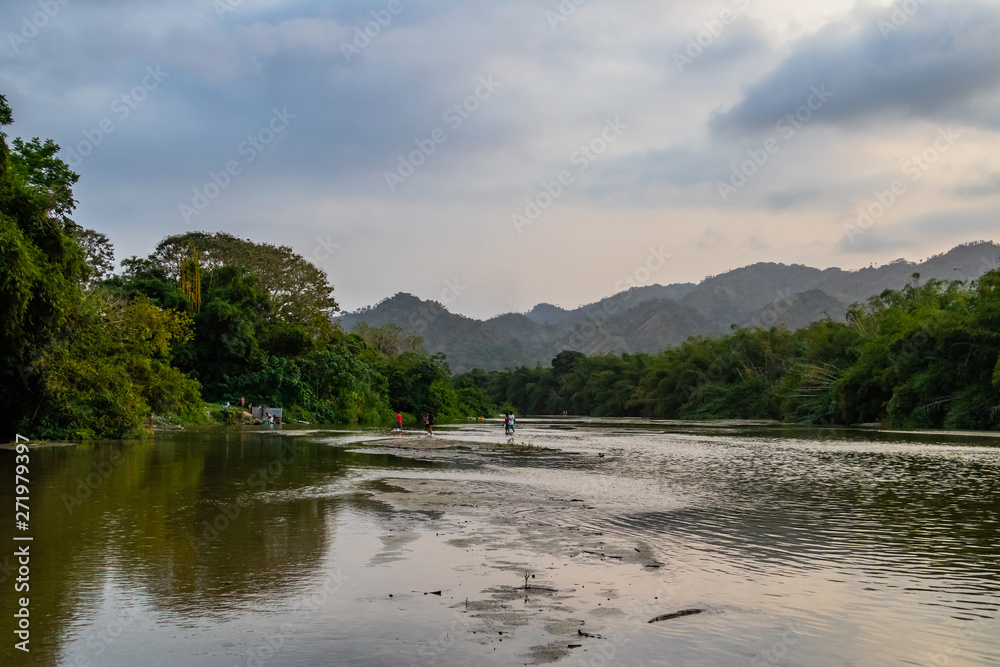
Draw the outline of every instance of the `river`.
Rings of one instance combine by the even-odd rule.
[[[1000,652],[1000,435],[804,428],[752,423],[692,423],[562,418],[523,420],[510,448],[497,422],[436,427],[434,440],[415,432],[401,439],[381,429],[261,427],[160,432],[151,441],[38,447],[30,450],[30,653],[14,649],[17,601],[28,593],[15,593],[14,518],[14,451],[0,450],[0,505],[9,509],[0,532],[0,602],[3,606],[1,665],[145,666],[466,665],[999,665]],[[652,617],[687,609],[700,613],[648,624]]]

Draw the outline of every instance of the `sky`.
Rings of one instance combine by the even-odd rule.
[[[366,306],[401,291],[444,302],[451,311],[482,318],[547,302],[569,308],[598,300],[633,284],[692,282],[758,261],[859,268],[900,258],[919,260],[973,239],[1000,239],[1000,1],[909,0],[897,3],[787,0],[499,0],[487,2],[436,0],[5,0],[0,6],[0,88],[15,113],[9,136],[52,138],[80,176],[74,220],[111,238],[118,258],[148,254],[165,236],[203,229],[289,246],[327,272],[344,311]]]

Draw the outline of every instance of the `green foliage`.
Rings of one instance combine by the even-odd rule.
[[[144,433],[151,412],[202,420],[202,398],[284,407],[287,415],[313,422],[388,423],[397,410],[418,417],[429,412],[440,422],[496,414],[498,407],[523,414],[576,414],[662,418],[763,418],[826,424],[877,422],[891,426],[983,429],[1000,427],[1000,272],[991,270],[974,283],[914,280],[901,290],[889,290],[849,309],[847,324],[824,320],[793,332],[782,328],[737,329],[720,338],[695,337],[660,354],[587,355],[562,350],[548,367],[469,372],[453,378],[444,355],[428,355],[420,339],[395,326],[359,326],[349,336],[330,321],[338,307],[325,273],[286,246],[255,242],[225,233],[194,232],[165,238],[148,258],[126,258],[119,275],[110,275],[115,253],[106,235],[80,228],[68,217],[76,205],[72,188],[79,178],[57,155],[59,147],[50,140],[11,140],[0,130],[0,392],[2,438],[18,431],[39,437],[128,437]],[[0,128],[13,122],[11,110],[0,94]],[[414,322],[433,314],[413,312]],[[183,266],[191,280],[180,281]]]
[[[850,309],[848,324],[822,320],[793,332],[780,328],[737,329],[721,338],[695,337],[658,355],[586,356],[562,351],[553,361],[550,369],[524,367],[500,372],[475,371],[455,377],[455,387],[477,387],[496,403],[529,414],[556,414],[563,412],[596,416],[639,416],[670,419],[713,418],[773,419],[822,424],[882,423],[889,426],[958,429],[987,429],[1000,427],[1000,272],[992,270],[973,283],[914,280],[901,290],[889,290]]]
[[[81,284],[88,272],[83,252],[74,238],[75,225],[66,217],[74,205],[71,188],[78,177],[53,155],[59,148],[50,142],[14,140],[14,151],[7,146],[5,133],[0,132],[0,304],[0,398],[4,410],[0,422],[0,435],[10,438],[23,415],[37,406],[37,398],[31,395],[38,380],[27,370],[43,348],[69,324],[82,303]],[[0,95],[0,126],[9,124],[13,118],[6,100]]]
[[[115,253],[107,236],[78,226],[68,217],[75,207],[72,188],[79,178],[57,155],[59,148],[53,141],[13,139],[11,149],[0,131],[0,319],[0,401],[5,407],[3,437],[19,432],[50,438],[133,437],[144,433],[152,413],[204,421],[201,391],[208,400],[238,402],[240,398],[287,409],[287,415],[317,422],[384,424],[399,409],[415,415],[430,412],[440,421],[496,412],[484,390],[471,386],[455,388],[444,355],[428,356],[419,340],[394,327],[361,327],[359,334],[347,336],[329,319],[338,308],[325,273],[289,248],[218,233],[195,232],[164,238],[149,257],[124,259],[121,274],[111,275]],[[12,122],[10,107],[0,95],[0,126]],[[235,417],[218,409],[221,420]]]
[[[300,325],[312,336],[328,341],[333,332],[329,317],[339,309],[325,272],[296,253],[289,247],[242,239],[227,233],[192,232],[169,237],[159,243],[149,260],[164,269],[169,276],[177,279],[183,262],[194,248],[198,251],[204,268],[211,270],[224,266],[241,266],[258,278],[261,287],[267,294],[272,308],[264,317],[269,323],[280,322]]]
[[[113,301],[103,294],[96,294],[87,299],[68,334],[51,343],[32,367],[41,377],[41,398],[36,419],[28,426],[37,437],[48,438],[72,437],[79,439],[99,437],[110,438],[138,437],[145,433],[145,421],[152,410],[182,414],[201,404],[197,383],[170,366],[170,342],[176,339],[182,340],[190,335],[191,320],[184,315],[162,310],[141,299],[130,301]]]
[[[364,424],[375,424],[389,422],[391,415],[386,396],[386,379],[342,348],[332,345],[303,358],[295,359],[272,356],[261,368],[233,378],[222,392],[237,401],[240,396],[249,396],[254,403],[287,407],[290,415],[310,422]]]
[[[240,266],[223,266],[211,272],[209,278],[203,280],[202,310],[193,316],[195,327],[194,339],[176,351],[178,366],[200,381],[209,400],[221,400],[220,390],[226,379],[265,365],[267,357],[258,340],[263,319],[271,307],[266,294],[260,287],[256,276]]]
[[[75,208],[76,201],[73,197],[72,187],[80,178],[68,165],[56,156],[60,147],[51,140],[41,141],[38,137],[26,142],[19,138],[14,138],[12,142],[13,150],[10,154],[9,172],[12,179],[21,183],[42,205],[47,215],[56,219],[66,227],[70,229],[76,226],[68,217]]]

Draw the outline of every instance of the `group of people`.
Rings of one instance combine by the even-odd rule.
[[[260,406],[261,418],[261,423],[270,425],[282,423],[281,417],[268,411],[268,407],[266,404]],[[245,409],[253,416],[254,411],[252,402],[247,402],[245,397],[240,397],[240,408]],[[228,403],[227,401],[224,407],[230,407],[229,401]]]
[[[506,412],[504,418],[504,424],[505,434],[510,435],[514,434],[515,422],[514,414],[510,412]],[[428,412],[423,414],[423,422],[425,430],[429,435],[433,436],[433,429],[434,415]],[[403,417],[401,412],[397,412],[395,422],[394,431],[403,432]]]
[[[429,435],[433,436],[433,425],[434,415],[431,413],[424,413],[423,420],[425,430]],[[395,426],[394,430],[401,433],[403,430],[403,418],[401,412],[397,412]]]
[[[505,435],[513,435],[514,431],[515,423],[515,419],[514,414],[506,411],[504,421]]]
[[[429,412],[424,412],[424,430],[427,431],[427,435],[434,436],[434,415]],[[403,412],[396,412],[396,426],[392,429],[401,433],[403,432]]]

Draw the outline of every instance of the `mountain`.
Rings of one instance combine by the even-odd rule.
[[[1000,243],[981,241],[962,245],[918,263],[899,259],[882,266],[850,271],[838,268],[818,269],[797,264],[758,263],[707,278],[698,284],[689,283],[635,287],[572,310],[543,302],[525,313],[508,313],[482,321],[448,312],[443,306],[402,292],[369,308],[342,315],[339,320],[347,331],[361,321],[373,326],[392,323],[423,339],[428,352],[446,354],[453,371],[462,372],[478,367],[489,370],[546,364],[565,348],[589,354],[655,352],[678,345],[692,335],[714,336],[729,332],[731,325],[800,328],[825,317],[844,322],[848,306],[889,289],[900,289],[918,272],[921,280],[971,280],[998,266]]]
[[[681,344],[691,336],[700,335],[712,335],[722,332],[716,324],[688,306],[669,299],[660,298],[643,302],[608,319],[605,329],[618,335],[624,342],[624,346],[613,349],[618,352],[641,352],[658,351]]]
[[[812,289],[779,299],[743,317],[739,323],[742,327],[755,327],[768,328],[780,323],[792,330],[803,328],[816,321],[827,318],[837,321],[845,321],[849,304],[833,297],[821,290]]]
[[[541,324],[559,325],[565,323],[570,316],[570,312],[562,308],[546,303],[540,303],[525,314],[526,317],[534,323]]]
[[[358,323],[363,321],[372,326],[396,324],[409,333],[423,338],[426,349],[432,353],[445,353],[454,372],[462,372],[476,366],[494,368],[514,367],[525,364],[534,365],[534,356],[529,354],[515,354],[512,358],[510,341],[489,329],[484,322],[448,312],[444,306],[436,302],[424,301],[411,294],[398,293],[374,306],[341,316],[338,320],[344,329],[349,331]]]

